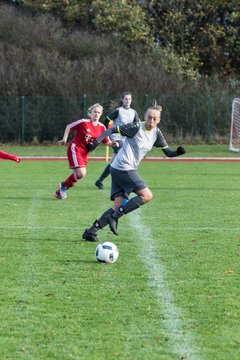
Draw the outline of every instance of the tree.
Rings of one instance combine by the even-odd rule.
[[[219,73],[226,75],[233,73],[239,73],[240,67],[239,56],[240,58],[240,46],[239,42],[240,34],[240,7],[236,1],[217,0],[213,1],[202,0],[195,2],[188,0],[146,0],[143,5],[151,18],[151,25],[160,46],[164,48],[171,48],[176,54],[191,57],[200,67],[200,71],[204,74],[211,75],[215,73]]]
[[[64,22],[71,26],[76,24],[81,27],[86,29],[91,23],[90,19],[91,15],[91,6],[92,1],[90,0],[42,0],[21,0],[24,1],[24,5],[33,8],[42,10],[48,12],[50,12],[56,15],[60,16],[63,21]]]
[[[240,6],[238,0],[200,0],[196,1],[188,0],[37,0],[19,0],[19,5],[22,1],[25,6],[46,11],[50,11],[59,16],[70,27],[78,27],[96,34],[109,34],[119,41],[131,46],[135,45],[140,49],[152,51],[156,48],[161,48],[167,68],[171,72],[177,70],[179,74],[184,74],[191,77],[195,77],[200,74],[209,76],[217,74],[223,77],[232,76],[239,77],[240,71]]]
[[[63,21],[71,25],[76,24],[79,26],[87,28],[98,33],[114,34],[120,40],[130,44],[139,43],[149,44],[151,35],[150,34],[150,28],[147,22],[146,14],[143,8],[139,5],[139,1],[135,0],[94,0],[90,1],[86,0],[40,0],[36,1],[32,0],[25,0],[24,5],[47,11],[51,11],[55,14],[60,15]]]
[[[96,0],[92,2],[93,8],[93,23],[97,31],[106,33],[113,34],[121,40],[123,40],[127,43],[132,44],[140,42],[144,44],[149,44],[151,37],[150,28],[147,22],[147,17],[145,12],[141,6],[139,6],[139,1],[116,0],[114,1]]]

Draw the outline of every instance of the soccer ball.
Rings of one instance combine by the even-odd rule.
[[[100,244],[97,247],[95,252],[97,260],[100,262],[107,263],[113,263],[117,261],[119,254],[118,248],[117,247],[114,243],[110,242],[104,242]]]

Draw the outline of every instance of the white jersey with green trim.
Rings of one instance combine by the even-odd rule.
[[[146,130],[144,122],[141,122],[139,130],[134,137],[131,138],[126,136],[123,142],[123,146],[118,152],[111,165],[113,168],[126,171],[129,170],[137,169],[140,163],[143,158],[152,148],[154,146],[162,148],[168,148],[168,145],[161,131],[157,127],[150,130]]]
[[[126,108],[122,106],[117,109],[118,115],[113,121],[114,126],[120,126],[125,124],[132,123],[137,116],[138,118],[138,115],[134,109],[130,108]],[[110,138],[112,141],[121,140],[122,138],[120,135],[115,133],[110,136]]]

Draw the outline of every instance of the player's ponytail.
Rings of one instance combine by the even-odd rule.
[[[118,102],[110,100],[110,107],[108,107],[112,110],[122,106],[123,105],[123,101],[124,97],[128,95],[132,96],[131,92],[124,92],[121,96],[120,102],[119,100]]]
[[[157,100],[155,98],[153,101],[153,105],[148,109],[152,109],[157,110],[161,113],[162,109],[162,106],[157,104]]]
[[[160,116],[162,111],[162,106],[157,104],[157,102],[155,99],[153,102],[153,105],[149,107],[145,113],[146,114],[148,110],[156,110],[160,112]]]

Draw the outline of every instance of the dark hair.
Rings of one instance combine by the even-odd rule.
[[[121,98],[119,102],[114,101],[110,101],[110,109],[114,109],[119,107],[123,105],[123,100],[125,96],[130,95],[132,96],[131,92],[124,92],[123,94],[122,92]]]

